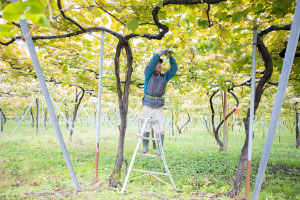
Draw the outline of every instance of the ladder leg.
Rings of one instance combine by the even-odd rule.
[[[171,175],[166,161],[162,145],[160,134],[158,131],[159,130],[158,125],[158,123],[155,124],[156,134],[159,140],[158,141],[158,148],[160,148],[161,156],[161,157],[163,161],[164,166],[167,174],[168,174],[169,179],[172,184],[174,189],[176,190],[176,187]]]
[[[123,186],[121,190],[121,193],[124,193],[129,177],[135,161],[137,153],[141,143],[142,139],[143,138],[139,138],[138,142],[133,155],[131,160],[129,168],[124,182]],[[142,134],[145,129],[146,125],[148,121],[148,120],[147,118],[144,122],[142,129],[140,134]]]
[[[122,193],[124,193],[129,177],[135,161],[138,150],[142,140],[142,138],[139,138],[138,143],[135,150],[131,160],[129,168],[124,182],[123,185],[121,192]]]

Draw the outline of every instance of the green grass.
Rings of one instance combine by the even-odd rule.
[[[0,136],[0,199],[206,199],[207,194],[213,194],[224,193],[230,190],[233,184],[237,165],[245,136],[244,131],[237,128],[233,131],[229,130],[229,153],[218,152],[218,147],[214,139],[201,124],[189,128],[187,132],[176,137],[167,134],[164,147],[169,167],[176,185],[181,192],[176,192],[167,186],[147,176],[129,183],[125,194],[119,194],[120,188],[115,189],[108,187],[108,180],[115,162],[118,142],[118,130],[107,127],[102,128],[103,134],[107,140],[100,140],[99,181],[97,185],[93,185],[94,163],[95,131],[86,124],[81,124],[76,128],[77,132],[84,143],[83,147],[75,136],[71,144],[64,124],[61,125],[67,147],[73,162],[74,167],[83,192],[75,192],[59,146],[53,128],[49,127],[44,135],[35,135],[35,129],[30,127],[29,122],[22,124],[15,135],[11,135],[16,125],[15,121],[9,121],[5,126],[5,130]],[[300,150],[296,150],[294,133],[285,128],[282,133],[280,142],[275,138],[261,192],[260,199],[300,199]],[[257,126],[253,146],[252,189],[254,184],[262,150],[265,140]],[[163,167],[161,160],[157,158],[138,158],[134,168],[162,171]],[[131,125],[128,129],[125,144],[125,159],[129,163],[137,141],[135,135],[137,131],[135,127]],[[244,195],[245,184],[243,183],[240,198]],[[122,170],[122,182],[125,177],[125,166]],[[217,199],[227,199],[225,196]],[[134,171],[131,177],[135,176]]]

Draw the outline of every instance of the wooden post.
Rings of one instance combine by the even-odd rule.
[[[227,115],[227,92],[223,92],[223,111],[224,127],[223,135],[224,151],[227,152],[228,152],[228,134],[227,130],[228,126],[227,120],[225,119]]]

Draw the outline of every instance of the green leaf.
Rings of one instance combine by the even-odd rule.
[[[15,28],[11,26],[6,24],[0,24],[0,36],[3,37],[11,37],[12,33],[12,30]],[[14,31],[16,31],[15,29]]]
[[[166,11],[160,11],[158,14],[159,19],[167,18],[166,17]]]
[[[27,8],[26,4],[23,2],[19,1],[19,2],[12,3],[7,5],[3,11],[3,19],[4,19],[10,22],[11,21],[18,21],[24,13]]]
[[[12,37],[17,33],[20,31],[17,27],[15,30],[14,28],[14,30],[10,32],[10,37]]]
[[[127,29],[128,29],[134,32],[138,27],[139,25],[139,18],[133,17],[135,18],[132,18],[129,22],[128,21],[126,25]]]
[[[189,20],[194,22],[195,20],[196,22],[196,17],[197,17],[193,12],[192,14],[188,16],[188,18]]]
[[[14,28],[12,26],[5,24],[0,24],[0,32],[9,32]]]
[[[30,4],[28,6],[31,8],[25,13],[32,14],[43,14],[43,13],[45,9],[45,8],[41,3],[37,2],[30,2]]]
[[[276,4],[278,7],[279,8],[285,10],[286,10],[291,7],[292,3],[292,1],[290,0],[277,0],[276,3]]]
[[[163,0],[159,0],[158,5],[158,7],[163,8]]]
[[[232,16],[232,23],[237,23],[235,22],[239,23],[241,20],[243,16],[241,12],[236,12],[238,13],[234,13]]]
[[[208,26],[208,22],[205,20],[198,20],[198,22],[197,22],[200,27],[205,28]]]
[[[226,48],[225,51],[227,53],[233,53],[233,49],[230,47],[228,48]]]
[[[32,20],[31,21],[35,24],[41,26],[47,27],[50,28],[51,26],[49,22],[46,17],[42,14],[27,14],[25,15],[26,19]]]
[[[84,46],[90,46],[92,43],[90,40],[84,39],[82,41]]]
[[[63,74],[67,74],[68,68],[68,67],[65,63],[62,68],[62,72]]]

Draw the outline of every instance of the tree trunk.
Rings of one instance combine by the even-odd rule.
[[[178,130],[179,135],[180,134],[184,131],[181,130],[190,122],[190,117],[189,113],[187,113],[188,117],[187,122],[180,127],[176,124],[178,123],[175,124]]]
[[[124,145],[124,141],[126,130],[126,122],[128,110],[128,101],[130,85],[132,72],[133,71],[132,66],[132,60],[133,62],[131,48],[127,40],[125,41],[119,41],[118,45],[117,45],[114,63],[115,64],[115,68],[116,84],[118,96],[119,107],[121,120],[121,125],[120,130],[118,150],[117,159],[112,173],[110,177],[109,184],[109,185],[113,187],[117,187],[119,185],[121,186],[120,180],[121,176],[121,170],[124,157],[123,158]],[[120,75],[119,76],[120,67],[119,60],[122,48],[124,48],[126,52],[127,60],[127,70],[126,79],[124,84],[123,95],[122,93]]]
[[[32,108],[30,108],[31,120],[31,126],[34,127],[34,118],[32,110]]]
[[[299,127],[300,129],[299,124],[299,115],[298,108],[297,106],[298,102],[295,102],[296,119],[295,122],[296,120],[296,148],[298,149],[300,145],[299,138]]]
[[[260,102],[264,89],[265,84],[267,83],[272,75],[273,71],[273,66],[272,59],[266,47],[265,46],[261,36],[259,35],[258,34],[257,41],[257,47],[264,61],[265,69],[263,75],[260,79],[255,89],[254,113],[255,116],[255,114]],[[225,194],[227,196],[232,197],[232,198],[238,194],[241,189],[241,183],[243,178],[245,162],[246,162],[248,154],[248,143],[249,127],[250,107],[247,112],[247,117],[243,119],[245,127],[246,138],[245,139],[243,147],[242,147],[240,159],[237,168],[236,178],[235,180],[233,189]]]
[[[208,124],[208,123],[204,116],[201,117],[203,118],[207,131],[210,133],[211,132],[209,127]]]
[[[3,124],[7,122],[6,116],[5,115],[2,109],[0,108],[1,115],[0,113],[1,121],[1,131],[3,131],[4,125]]]
[[[0,129],[0,133],[3,132],[3,122],[2,111],[0,107],[0,127],[1,125]]]
[[[44,111],[44,123],[43,121],[45,129],[46,129],[47,125],[47,106]]]
[[[78,111],[80,105],[85,93],[85,91],[82,87],[78,87],[81,89],[81,92],[77,93],[77,85],[76,87],[75,102],[74,112],[73,113],[72,124],[72,128],[70,132],[70,140],[72,136],[75,123]]]
[[[235,108],[228,114],[226,116],[223,120],[221,120],[216,129],[215,126],[215,113],[213,105],[213,98],[219,91],[219,89],[217,89],[212,95],[209,100],[210,104],[211,111],[212,113],[211,118],[212,116],[211,122],[212,120],[212,127],[214,135],[218,145],[219,145],[219,151],[224,151],[224,145],[222,141],[220,139],[218,134],[221,127],[224,122],[224,120],[227,120],[236,110]],[[239,105],[239,101],[237,97],[231,90],[227,90],[227,92],[231,94],[234,98],[236,101],[236,107],[240,106]]]
[[[240,159],[237,167],[237,171],[235,180],[234,184],[234,188],[229,192],[224,195],[228,196],[233,197],[237,195],[239,192],[241,187],[242,179],[243,179],[245,163],[246,163],[248,154],[248,144],[249,122],[248,118],[243,118],[243,120],[245,127],[245,132],[246,136],[244,144],[242,148],[241,153]]]
[[[39,100],[37,97],[36,100],[37,111],[36,116],[36,134],[39,134]]]

